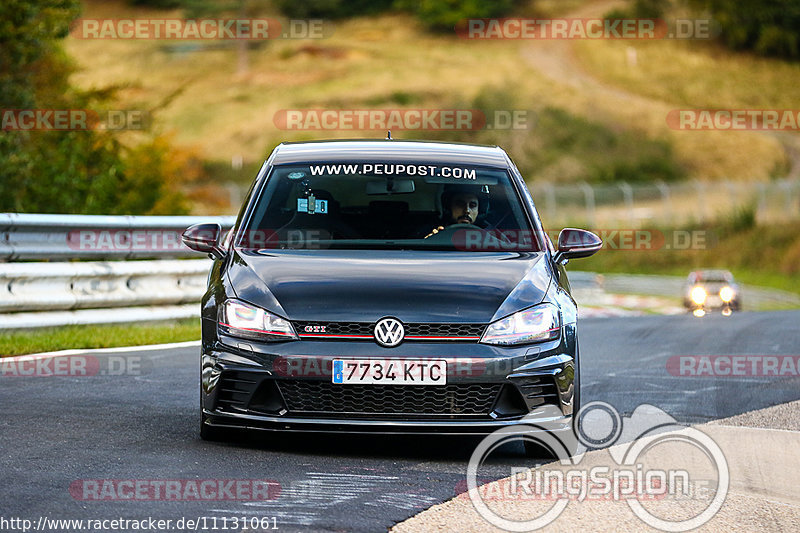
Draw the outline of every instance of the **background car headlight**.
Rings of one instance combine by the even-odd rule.
[[[521,311],[490,324],[484,333],[480,342],[487,344],[502,345],[512,345],[538,342],[556,339],[560,334],[560,316],[557,306],[550,304],[546,304]]]
[[[728,286],[725,286],[720,289],[719,294],[721,300],[726,303],[730,303],[734,297],[734,292],[732,288]]]
[[[227,300],[220,310],[219,325],[224,333],[240,337],[259,340],[291,340],[297,338],[291,323],[286,320],[258,307],[235,300]]]
[[[690,291],[690,296],[693,302],[701,306],[705,301],[707,297],[707,294],[704,288],[700,287],[695,287]]]

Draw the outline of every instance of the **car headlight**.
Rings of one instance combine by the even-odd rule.
[[[734,297],[734,292],[732,288],[728,286],[724,286],[719,290],[719,295],[722,301],[726,303],[730,303]]]
[[[704,288],[700,287],[695,287],[691,290],[690,295],[692,301],[698,305],[702,305],[706,300],[707,294]]]
[[[492,323],[488,326],[481,339],[481,343],[497,345],[514,345],[538,342],[556,339],[560,336],[560,315],[557,307],[552,304],[545,304],[524,310]]]
[[[298,338],[290,322],[263,309],[237,300],[227,300],[220,309],[219,326],[224,333],[239,337],[257,340],[270,341],[292,340]]]

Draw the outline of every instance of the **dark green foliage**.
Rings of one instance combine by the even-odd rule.
[[[430,29],[438,31],[452,31],[456,25],[467,19],[480,18],[490,18],[508,16],[519,6],[520,2],[516,0],[496,0],[487,2],[483,0],[396,0],[395,5],[399,8],[414,13],[423,24]]]
[[[662,19],[669,8],[671,3],[670,0],[635,0],[633,3],[633,15],[635,18],[656,19]]]
[[[394,0],[308,0],[304,1],[292,0],[276,0],[282,13],[288,17],[295,18],[317,18],[338,19],[356,16],[375,14],[390,9]]]
[[[737,207],[723,218],[719,224],[718,231],[723,235],[727,235],[745,232],[756,227],[757,217],[757,206],[755,202],[749,204]]]
[[[32,86],[43,65],[41,59],[54,51],[53,40],[67,36],[70,21],[79,14],[79,0],[3,0],[0,4],[0,93],[1,103],[4,108],[28,108],[35,102]]]
[[[657,181],[672,182],[685,179],[687,171],[677,162],[669,141],[647,138],[638,132],[626,130],[617,131],[604,124],[586,119],[562,109],[549,107],[535,111],[517,96],[513,89],[486,87],[469,102],[453,102],[442,107],[457,109],[474,109],[482,111],[489,124],[495,120],[496,114],[517,111],[527,112],[527,129],[481,129],[474,131],[457,131],[427,132],[425,138],[503,146],[528,180],[553,179],[552,168],[559,168],[561,163],[569,162],[571,175],[556,177],[568,181],[584,181],[592,183],[606,183],[624,181],[634,183],[644,183]]]
[[[111,132],[92,130],[66,131],[11,131],[0,132],[0,211],[55,213],[144,214],[154,211],[183,213],[187,210],[180,195],[168,189],[164,149],[159,142],[146,143],[131,150],[124,147]],[[0,110],[47,109],[103,111],[114,91],[79,92],[69,87],[68,78],[72,69],[58,42],[67,35],[70,23],[79,13],[79,0],[2,0],[0,9]],[[152,172],[141,171],[144,151],[152,159],[161,157],[161,165]]]
[[[800,58],[800,3],[796,0],[749,0],[745,2],[733,0],[690,0],[690,4],[697,9],[708,12],[721,29],[720,39],[729,47],[736,50],[751,50],[763,55],[795,59]]]
[[[675,160],[671,147],[666,141],[643,138],[640,134],[627,131],[617,132],[604,125],[573,115],[561,109],[547,108],[540,113],[536,128],[537,136],[542,144],[540,149],[531,154],[533,167],[551,164],[561,157],[568,156],[584,163],[587,170],[584,179],[591,182],[614,182],[623,181],[632,182],[675,181],[685,177],[685,172]]]
[[[129,4],[136,6],[150,7],[158,9],[172,9],[182,7],[184,0],[128,0]]]
[[[671,0],[633,0],[628,8],[615,8],[604,15],[604,18],[608,20],[636,18],[645,19],[664,19],[665,15],[671,7]]]
[[[519,0],[494,0],[490,1],[480,0],[309,0],[305,1],[289,0],[277,0],[280,9],[285,16],[296,18],[323,18],[336,19],[375,14],[392,9],[396,9],[414,14],[427,28],[436,31],[447,31],[452,32],[455,26],[466,19],[477,18],[504,17],[511,14],[523,2]]]

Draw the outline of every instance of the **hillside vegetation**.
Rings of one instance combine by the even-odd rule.
[[[211,181],[250,182],[256,168],[273,146],[283,141],[323,138],[384,137],[385,131],[293,131],[276,128],[274,115],[284,109],[522,109],[532,111],[532,127],[524,130],[484,130],[473,132],[395,131],[395,138],[428,138],[499,144],[507,149],[530,181],[668,181],[688,178],[762,180],[786,174],[793,165],[782,138],[758,132],[676,132],[666,127],[665,114],[679,106],[788,107],[800,100],[800,67],[780,60],[735,54],[710,43],[663,41],[648,42],[594,41],[468,41],[447,33],[429,31],[413,16],[392,11],[382,15],[336,20],[329,38],[310,40],[272,40],[248,50],[246,71],[238,73],[236,48],[225,43],[143,40],[84,40],[68,37],[65,47],[79,68],[70,81],[84,89],[118,86],[117,96],[125,107],[152,109],[156,132],[169,134],[174,142],[202,157]],[[175,17],[183,12],[131,7],[123,2],[85,1],[83,17]],[[617,2],[533,2],[526,15],[602,15]],[[625,62],[630,45],[637,49],[638,60],[635,68]],[[231,158],[243,158],[242,170],[231,170]],[[279,12],[266,10],[260,16],[280,16]]]

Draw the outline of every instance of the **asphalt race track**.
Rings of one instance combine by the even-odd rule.
[[[97,375],[82,377],[36,377],[5,375],[0,378],[0,514],[4,517],[77,519],[153,518],[178,520],[205,517],[275,517],[279,531],[381,531],[434,504],[452,498],[464,480],[465,465],[475,441],[461,438],[288,436],[270,433],[241,437],[227,444],[206,443],[199,439],[198,347],[95,355],[99,365]],[[796,355],[800,345],[800,310],[697,318],[688,315],[590,319],[580,321],[583,402],[602,399],[626,414],[642,403],[654,404],[682,422],[697,423],[800,399],[800,380],[795,376],[688,377],[672,375],[666,368],[670,357],[702,355]],[[236,480],[271,479],[280,484],[281,493],[272,501],[87,501],[69,487],[86,480]]]

